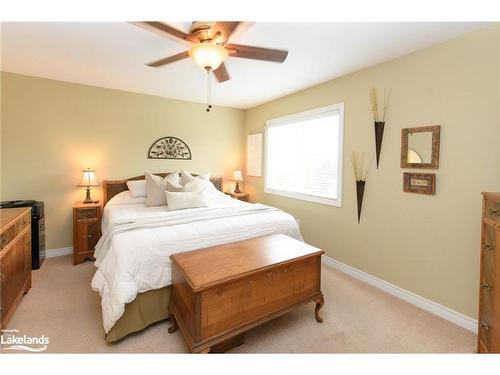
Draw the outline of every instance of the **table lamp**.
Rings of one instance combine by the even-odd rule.
[[[82,202],[85,204],[93,203],[93,201],[90,196],[90,189],[91,187],[100,186],[97,182],[95,174],[95,170],[93,170],[89,168],[88,168],[84,170],[83,171],[83,175],[80,183],[78,186],[87,188],[86,189],[86,197],[84,201]]]
[[[234,192],[235,193],[241,193],[240,189],[239,188],[239,182],[243,180],[241,171],[237,169],[236,168],[233,172],[233,178],[232,180],[236,182],[236,186]]]

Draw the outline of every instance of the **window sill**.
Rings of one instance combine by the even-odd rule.
[[[269,188],[265,188],[264,192],[275,195],[282,196],[299,200],[317,203],[337,207],[342,207],[341,198],[335,199],[326,198],[322,197],[314,196],[301,193],[292,192],[279,190]]]

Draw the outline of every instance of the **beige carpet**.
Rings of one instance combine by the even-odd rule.
[[[321,324],[314,320],[314,304],[309,304],[246,333],[244,345],[233,349],[233,353],[418,353],[450,352],[473,353],[476,338],[474,334],[330,268],[324,266],[322,272],[322,289],[325,296],[325,305],[321,311],[325,321]],[[179,330],[171,336],[167,332],[170,322],[161,322],[114,344],[109,344],[104,340],[99,295],[89,287],[95,269],[91,261],[73,267],[71,256],[47,259],[41,270],[33,271],[33,288],[25,295],[7,328],[20,330],[18,335],[38,336],[44,334],[50,339],[47,352],[72,353],[180,353],[187,351]]]

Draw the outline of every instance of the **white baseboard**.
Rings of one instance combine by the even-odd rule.
[[[69,255],[73,253],[73,248],[71,247],[67,247],[63,248],[60,248],[56,249],[46,250],[45,255],[46,258],[58,257],[59,256]]]
[[[333,259],[323,254],[321,262],[328,266],[340,271],[383,291],[389,294],[399,298],[416,306],[468,330],[477,333],[477,320],[472,318],[411,292],[350,266]]]

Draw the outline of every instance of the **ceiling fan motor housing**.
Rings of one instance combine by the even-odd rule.
[[[210,32],[211,29],[215,22],[203,21],[194,21],[191,25],[190,30],[190,34],[197,37],[200,41],[201,42],[206,41],[210,41],[213,37]]]

